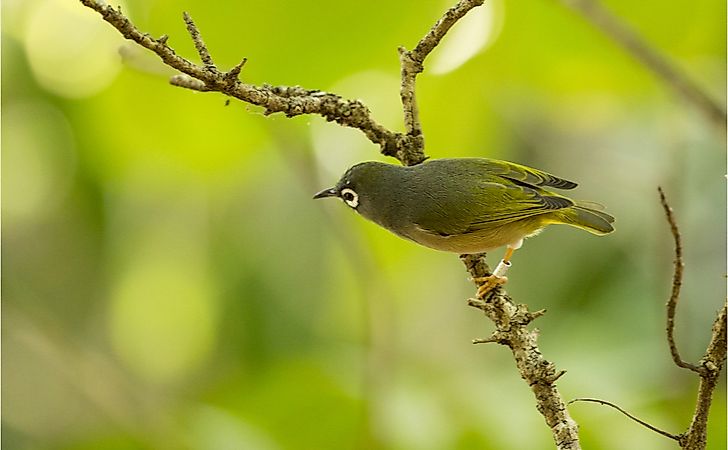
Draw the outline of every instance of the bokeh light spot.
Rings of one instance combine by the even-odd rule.
[[[70,181],[76,166],[76,157],[71,129],[64,115],[58,110],[44,102],[24,103],[4,105],[2,133],[3,163],[2,177],[3,181],[3,208],[4,220],[17,221],[27,221],[54,210],[54,205],[58,206],[58,200],[68,192]]]
[[[373,117],[385,126],[395,129],[402,128],[401,108],[397,94],[399,90],[399,79],[392,75],[375,71],[367,71],[354,74],[339,81],[329,89],[346,98],[360,98],[372,112]],[[335,126],[328,122],[317,120],[311,122],[310,131],[317,162],[327,173],[339,176],[354,161],[364,159],[372,159],[374,146],[361,132],[352,128]]]
[[[28,59],[35,77],[42,86],[55,94],[71,98],[79,98],[89,96],[105,88],[112,80],[120,69],[120,58],[118,54],[121,39],[117,32],[95,14],[85,8],[81,8],[77,3],[64,0],[46,0],[37,3],[29,16],[25,36],[25,46]],[[123,2],[114,2],[123,8]]]
[[[127,272],[121,275],[112,297],[111,320],[111,330],[113,345],[120,356],[136,372],[153,382],[168,382],[184,376],[199,365],[211,349],[215,341],[216,311],[211,285],[197,265],[182,258],[166,257],[158,255],[135,261]]]
[[[502,9],[500,2],[489,3],[489,8],[480,7],[471,11],[453,27],[433,53],[432,60],[428,65],[428,72],[434,74],[442,74],[450,72],[463,65],[493,42],[500,32],[502,21],[499,14]]]

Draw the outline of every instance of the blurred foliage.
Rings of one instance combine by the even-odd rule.
[[[68,0],[6,0],[2,14],[3,288],[2,343],[2,445],[9,449],[264,449],[550,449],[551,437],[506,348],[469,345],[471,338],[489,335],[492,327],[463,301],[474,292],[457,257],[411,245],[366,222],[334,202],[312,202],[312,193],[333,183],[350,164],[378,157],[378,149],[355,130],[343,129],[316,117],[264,117],[256,107],[168,86],[169,69],[123,39],[94,12]],[[517,253],[508,291],[519,301],[550,312],[538,322],[544,355],[569,373],[558,382],[564,397],[592,396],[612,400],[663,429],[682,432],[692,415],[697,379],[672,365],[664,336],[664,304],[670,289],[672,242],[657,198],[656,185],[664,186],[682,228],[687,268],[676,334],[685,359],[697,360],[706,346],[711,322],[725,295],[725,138],[617,46],[557,1],[490,2],[453,30],[419,79],[418,92],[429,156],[491,156],[536,166],[579,182],[581,197],[604,203],[617,218],[617,233],[598,239],[574,229],[552,227]],[[144,32],[170,35],[170,44],[184,56],[195,58],[180,15],[184,9],[193,15],[217,63],[226,68],[248,56],[242,79],[252,83],[297,84],[363,99],[382,123],[400,129],[397,45],[413,46],[452,1],[273,1],[125,0],[122,8]],[[606,4],[717,98],[725,98],[725,1],[699,0],[688,7],[676,2],[609,0]],[[581,428],[584,449],[675,448],[673,443],[596,404],[577,404],[570,407]],[[714,395],[709,449],[726,448],[725,385]]]

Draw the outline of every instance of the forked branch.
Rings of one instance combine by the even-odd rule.
[[[680,233],[671,208],[662,189],[658,188],[660,198],[675,244],[675,266],[672,292],[667,304],[667,335],[672,357],[677,366],[691,370],[700,376],[700,380],[695,411],[688,430],[680,436],[680,444],[683,449],[700,450],[706,448],[707,438],[707,421],[714,391],[725,362],[727,349],[726,333],[727,323],[727,304],[723,305],[713,324],[711,338],[705,353],[698,364],[687,363],[680,357],[673,337],[674,317],[680,289],[682,282],[683,266],[681,254],[681,240]]]
[[[258,86],[242,82],[238,78],[245,59],[229,71],[221,71],[214,63],[202,39],[200,32],[188,14],[183,15],[185,22],[203,64],[198,65],[178,55],[168,44],[168,39],[166,35],[156,39],[140,31],[119,10],[95,0],[80,0],[82,4],[96,11],[126,38],[157,54],[166,65],[182,73],[169,80],[173,85],[190,89],[207,92],[214,91],[236,98],[244,102],[264,108],[264,114],[282,113],[289,117],[305,114],[316,114],[341,125],[358,129],[372,142],[379,145],[383,154],[395,157],[406,149],[404,135],[389,130],[374,120],[368,108],[360,100],[346,100],[336,94],[294,86],[293,87],[264,85]]]
[[[164,63],[180,72],[169,80],[173,85],[202,92],[217,92],[263,108],[265,114],[282,113],[289,117],[305,114],[315,114],[342,125],[360,130],[369,140],[378,145],[384,155],[394,157],[407,166],[425,161],[424,139],[415,96],[416,76],[424,70],[423,62],[453,25],[472,9],[483,4],[485,0],[461,0],[443,15],[411,51],[400,47],[401,79],[400,95],[403,107],[405,133],[393,132],[375,121],[369,110],[361,101],[344,99],[336,94],[294,86],[253,85],[239,80],[246,58],[226,72],[216,66],[199,30],[189,15],[185,13],[184,20],[202,64],[197,64],[176,54],[170,46],[166,35],[156,39],[140,31],[117,9],[94,0],[80,0],[82,4],[96,11],[125,37],[157,54]],[[543,311],[530,312],[526,306],[514,303],[502,289],[497,289],[484,300],[471,300],[469,304],[482,310],[496,325],[496,331],[491,337],[477,342],[495,342],[508,346],[513,353],[517,368],[534,393],[538,408],[549,426],[559,449],[579,449],[578,427],[570,416],[555,383],[564,373],[543,357],[537,345],[538,331],[528,329],[529,323],[541,315]],[[704,442],[705,426],[710,400],[725,357],[726,311],[725,306],[713,327],[713,339],[706,355],[698,366],[686,363],[679,357],[672,335],[674,312],[682,276],[682,261],[678,253],[671,301],[668,305],[668,334],[673,358],[679,366],[694,370],[702,376],[698,405],[689,433],[679,436],[689,441]],[[684,87],[678,82],[672,82],[676,89],[711,113],[714,121],[725,116],[725,112],[712,106],[689,86]],[[484,278],[490,272],[482,255],[464,255],[462,259],[473,278]],[[666,71],[648,54],[646,58],[661,73],[671,74]],[[587,0],[571,0],[577,4],[586,5]],[[605,27],[608,32],[614,25],[607,21]],[[632,45],[640,57],[640,45]],[[680,247],[678,233],[675,246]]]
[[[566,371],[556,369],[555,365],[544,358],[538,346],[538,330],[529,330],[528,325],[546,312],[542,310],[530,312],[526,305],[514,303],[510,297],[499,287],[489,293],[485,299],[470,299],[468,304],[481,310],[496,325],[496,331],[488,338],[474,340],[473,344],[488,343],[496,343],[507,346],[512,352],[519,374],[530,387],[536,399],[538,411],[542,414],[551,431],[557,448],[561,450],[575,450],[580,449],[577,423],[572,419],[555,383]],[[473,279],[481,279],[488,276],[491,272],[485,261],[485,254],[461,255],[461,259]]]
[[[676,309],[679,298],[683,274],[683,268],[681,236],[675,217],[662,188],[658,187],[660,199],[675,245],[674,271],[671,295],[666,305],[667,315],[667,323],[666,327],[668,344],[673,361],[679,367],[688,369],[698,374],[700,379],[695,411],[687,431],[680,434],[673,434],[660,429],[634,416],[615,404],[601,399],[581,398],[573,400],[568,403],[579,402],[594,402],[609,406],[619,411],[631,419],[651,430],[678,442],[681,448],[688,450],[704,450],[707,443],[707,427],[708,417],[713,395],[726,358],[727,346],[726,330],[727,326],[728,305],[724,304],[713,323],[711,338],[705,353],[698,364],[688,363],[680,357],[674,337],[674,324]]]
[[[184,20],[202,63],[198,65],[176,54],[168,44],[168,36],[155,39],[140,31],[118,10],[94,0],[80,0],[82,4],[96,11],[125,37],[156,53],[165,64],[181,72],[169,80],[173,85],[203,92],[219,92],[247,103],[263,107],[266,115],[281,112],[290,117],[302,114],[316,114],[342,125],[359,129],[373,142],[379,145],[383,154],[394,157],[407,166],[425,161],[424,140],[415,98],[415,78],[423,69],[424,61],[453,25],[472,9],[483,4],[485,0],[461,0],[443,15],[410,52],[400,47],[401,77],[401,96],[406,134],[389,131],[374,120],[366,106],[358,100],[346,100],[335,94],[298,87],[255,86],[238,80],[245,59],[227,72],[221,70],[215,65],[198,29],[189,15],[185,13]],[[580,448],[576,424],[570,417],[555,385],[556,380],[565,373],[543,358],[536,342],[538,333],[527,329],[529,322],[542,315],[544,311],[529,312],[525,305],[515,305],[500,288],[485,301],[470,304],[483,310],[496,324],[500,333],[497,341],[508,346],[513,353],[519,371],[535,394],[538,409],[551,429],[558,449],[576,450]],[[488,269],[482,255],[472,255],[462,258],[473,277],[486,276]]]

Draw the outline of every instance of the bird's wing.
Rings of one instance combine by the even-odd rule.
[[[541,186],[567,190],[575,188],[578,184],[573,182],[533,168],[506,161],[487,159],[483,159],[484,169],[494,175],[502,177],[517,183],[535,187]]]
[[[434,204],[415,219],[415,223],[418,228],[424,231],[445,236],[469,233],[502,225],[528,217],[570,207],[574,205],[571,200],[538,188],[534,188],[506,181],[502,182],[493,181],[497,177],[477,185],[469,192],[461,192],[457,194],[457,208],[451,204],[447,206]]]
[[[570,207],[574,205],[573,200],[536,188],[519,185],[505,185],[500,184],[487,187],[488,193],[483,195],[488,199],[473,210],[474,214],[465,232],[471,232],[516,221],[521,219]]]

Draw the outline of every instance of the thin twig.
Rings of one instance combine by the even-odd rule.
[[[635,31],[602,6],[598,0],[561,0],[564,4],[578,11],[595,26],[620,45],[637,60],[674,91],[701,112],[714,125],[724,134],[728,126],[725,107],[716,101],[691,79],[667,57],[651,46]]]
[[[675,220],[672,209],[669,205],[664,192],[661,187],[657,187],[660,196],[660,200],[674,240],[675,249],[674,270],[671,295],[666,305],[667,315],[666,331],[668,343],[673,361],[678,366],[695,372],[701,374],[702,368],[693,364],[684,361],[680,356],[674,337],[674,331],[676,310],[682,284],[684,264],[682,258],[682,252],[681,235]]]
[[[706,447],[707,439],[707,422],[713,394],[726,357],[726,334],[727,308],[725,304],[713,323],[711,340],[704,355],[701,359],[699,366],[681,360],[673,335],[674,325],[674,318],[679,297],[683,271],[681,236],[672,209],[668,203],[662,188],[658,187],[661,202],[672,233],[675,245],[675,266],[672,291],[670,298],[667,303],[667,338],[673,360],[677,366],[689,369],[700,376],[700,381],[695,411],[687,432],[679,436],[679,442],[682,448],[693,450],[701,450]]]
[[[631,414],[615,404],[604,400],[591,398],[577,398],[568,402],[568,404],[572,404],[576,402],[589,402],[598,403],[604,405],[609,406],[617,410],[632,420],[657,433],[664,436],[676,441],[680,441],[680,435],[676,435],[665,431],[658,428],[642,420]]]
[[[490,338],[476,338],[472,340],[472,343],[475,344],[494,343],[498,343],[497,339],[493,337],[488,337]]]
[[[554,383],[560,378],[567,373],[566,370],[559,370],[554,376],[548,379],[548,382],[552,384]]]
[[[499,343],[504,345],[508,345],[508,338],[507,334],[497,330],[491,334],[488,338],[477,338],[472,340],[472,344],[495,343]]]
[[[233,83],[237,81],[242,69],[247,62],[247,58],[243,58],[240,62],[229,71],[225,74],[225,78],[229,83]]]
[[[364,133],[369,140],[380,146],[382,153],[388,156],[396,156],[404,151],[406,142],[402,134],[391,131],[374,120],[368,108],[360,100],[346,100],[335,94],[314,90],[307,90],[300,87],[272,86],[267,85],[257,86],[235,80],[231,81],[230,73],[237,75],[242,67],[242,62],[226,74],[215,67],[201,38],[195,38],[199,33],[193,23],[187,22],[197,50],[205,65],[198,65],[178,55],[168,44],[168,39],[166,35],[156,39],[138,30],[129,19],[124,16],[121,11],[95,0],[79,0],[82,4],[96,11],[125,37],[150,50],[159,56],[165,64],[202,83],[192,83],[183,78],[175,77],[171,81],[174,85],[195,90],[216,91],[250,104],[263,107],[266,114],[283,113],[288,117],[306,114],[316,114],[341,125],[358,129]]]
[[[197,79],[184,74],[179,74],[171,76],[169,81],[171,85],[184,88],[201,92],[209,92],[214,90],[210,88],[203,82]]]
[[[195,45],[195,47],[203,63],[208,70],[217,71],[216,67],[198,29],[188,12],[183,12],[183,19],[186,25],[186,27]]]
[[[399,48],[401,71],[401,84],[400,95],[403,107],[406,137],[413,156],[404,163],[408,165],[420,163],[425,159],[424,150],[424,138],[419,117],[415,93],[415,77],[424,70],[423,64],[425,59],[439,43],[453,25],[472,9],[483,4],[485,0],[460,0],[456,5],[447,10],[444,14],[418,43],[413,50],[409,51],[403,47]]]

